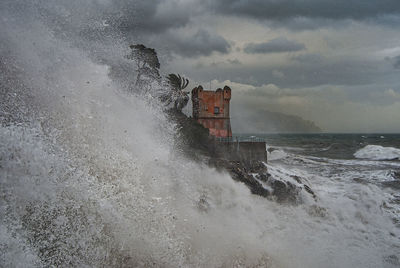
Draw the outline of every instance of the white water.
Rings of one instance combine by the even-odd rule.
[[[269,152],[267,157],[269,161],[272,161],[281,159],[287,157],[287,155],[284,151],[280,150],[275,150],[270,153]]]
[[[0,130],[0,219],[0,266],[9,267],[55,266],[122,267],[231,267],[235,266],[308,267],[395,267],[399,249],[399,233],[390,216],[381,206],[386,196],[381,189],[373,185],[350,184],[344,181],[273,163],[269,165],[272,175],[287,180],[293,173],[305,179],[317,193],[317,202],[302,192],[303,203],[296,206],[279,204],[251,194],[243,184],[235,182],[225,173],[220,173],[201,163],[195,163],[184,158],[174,148],[174,129],[155,105],[148,104],[153,100],[126,94],[108,75],[109,67],[94,60],[90,50],[93,44],[76,38],[81,24],[74,25],[65,36],[56,32],[41,16],[36,6],[17,1],[23,8],[7,3],[0,4],[3,23],[1,30],[2,60],[7,71],[2,73],[2,96],[9,96],[7,104],[2,97],[2,118],[12,117]],[[118,57],[125,54],[123,40],[114,39],[111,43],[94,44],[106,53]],[[71,7],[60,2],[54,5],[55,17],[79,13],[76,6]],[[53,5],[34,2],[49,12]],[[206,200],[206,204],[200,204],[199,200]]]
[[[385,147],[377,145],[368,145],[358,151],[353,155],[357,158],[363,159],[380,160],[391,160],[400,159],[400,149],[391,147]]]

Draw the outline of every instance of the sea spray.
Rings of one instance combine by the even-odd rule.
[[[129,96],[119,90],[108,77],[108,67],[91,62],[82,50],[71,47],[69,43],[54,37],[40,20],[35,22],[34,29],[11,27],[21,39],[25,38],[22,46],[14,35],[6,45],[13,49],[13,55],[1,55],[17,65],[21,79],[6,90],[13,92],[13,86],[20,87],[34,97],[23,96],[30,113],[24,119],[25,123],[16,125],[11,119],[2,128],[2,228],[3,233],[12,232],[14,237],[20,237],[18,243],[6,238],[2,244],[4,264],[33,266],[70,266],[163,266],[220,265],[237,261],[255,263],[262,259],[262,247],[254,246],[253,239],[243,237],[254,236],[252,229],[240,235],[226,223],[220,222],[212,216],[207,220],[207,215],[197,210],[197,198],[206,193],[210,204],[224,205],[237,190],[246,196],[251,196],[246,188],[233,182],[229,177],[175,156],[171,146],[174,132],[173,126],[165,120],[160,109],[148,104],[151,99]],[[37,36],[31,33],[36,28],[41,29]],[[29,253],[26,259],[15,258]],[[45,54],[44,51],[57,51],[53,54]],[[208,188],[213,188],[212,193],[208,193]]]

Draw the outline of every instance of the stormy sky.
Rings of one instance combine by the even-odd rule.
[[[207,88],[228,85],[233,89],[232,114],[245,113],[249,109],[267,110],[300,116],[313,121],[325,131],[334,132],[400,132],[400,1],[393,0],[228,0],[193,1],[189,0],[140,1],[126,5],[118,27],[129,34],[132,41],[141,42],[157,49],[160,53],[164,72],[176,72],[186,75],[191,81],[190,87],[201,84]]]
[[[59,5],[55,12],[46,14],[45,0],[39,13],[47,18],[51,27],[62,37],[76,31],[66,27],[82,28],[81,37],[94,40],[105,37],[112,41],[117,39],[112,37],[117,33],[124,37],[125,43],[142,43],[157,50],[160,57],[162,74],[178,73],[190,79],[189,89],[200,84],[207,89],[229,85],[233,91],[231,117],[264,110],[299,116],[313,121],[326,132],[400,132],[400,0],[204,0],[200,1],[188,0],[92,0],[84,5],[75,1],[58,1]],[[104,54],[99,47],[89,46],[89,50],[95,54]],[[50,7],[54,10],[55,1]]]

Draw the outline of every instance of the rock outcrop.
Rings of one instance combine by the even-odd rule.
[[[218,152],[219,149],[213,138],[209,136],[208,130],[191,118],[186,117],[183,113],[170,110],[168,114],[172,120],[176,123],[179,135],[176,142],[176,146],[185,154],[194,160],[208,161],[209,165],[222,172],[227,171],[235,181],[242,182],[250,189],[251,193],[257,195],[282,203],[296,204],[301,202],[300,194],[303,190],[316,200],[316,196],[309,186],[304,183],[298,175],[292,178],[294,182],[286,181],[274,177],[269,173],[266,165],[260,160],[249,161],[246,159],[230,159],[223,153]],[[207,211],[208,205],[206,198],[199,200],[199,209]]]

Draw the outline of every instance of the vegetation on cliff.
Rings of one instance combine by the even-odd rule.
[[[130,45],[131,52],[126,57],[136,63],[135,73],[136,71],[136,78],[133,83],[131,81],[130,90],[132,92],[137,92],[149,94],[159,99],[164,104],[167,109],[171,108],[179,112],[186,106],[189,100],[188,92],[183,90],[189,85],[189,80],[178,74],[174,74],[172,73],[168,75],[163,79],[160,73],[160,63],[155,49],[147,47],[141,44]]]
[[[166,103],[166,105],[170,105],[172,102],[174,105],[174,109],[177,111],[182,111],[182,110],[187,104],[189,100],[188,92],[183,90],[189,85],[189,80],[179,75],[174,74],[170,74],[166,77],[167,85],[170,90],[164,95],[162,101]]]

